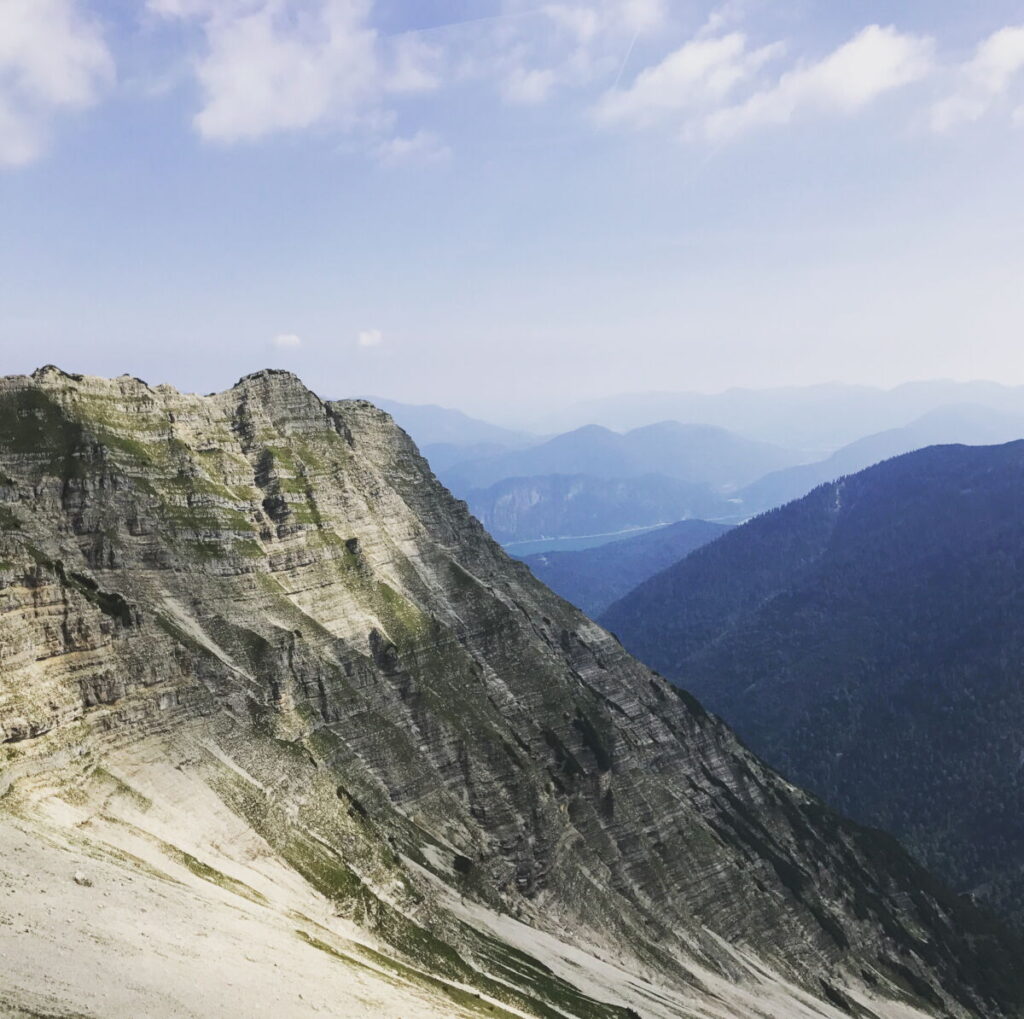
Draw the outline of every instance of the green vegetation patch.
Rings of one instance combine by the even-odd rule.
[[[41,463],[42,468],[66,479],[85,475],[79,456],[83,450],[83,430],[81,424],[71,419],[61,406],[45,392],[33,387],[11,391],[0,396],[0,445],[12,453],[37,457],[49,455],[49,459]]]
[[[260,905],[269,905],[267,898],[248,885],[210,866],[187,852],[162,841],[161,847],[165,854],[175,862],[183,866],[196,876],[225,890]]]

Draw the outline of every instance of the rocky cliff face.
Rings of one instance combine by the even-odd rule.
[[[248,972],[217,1013],[246,1015],[290,986],[255,957],[262,950],[308,982],[274,1007],[280,1015],[314,1014],[310,991],[345,966],[374,986],[333,1006],[336,1014],[470,1014],[616,1016],[1020,1016],[1022,997],[1010,938],[933,882],[884,837],[848,824],[765,768],[712,716],[628,656],[615,640],[511,562],[433,477],[405,434],[367,402],[323,403],[290,374],[261,371],[220,395],[197,397],[132,379],[79,378],[50,367],[0,385],[0,826],[11,896],[37,879],[28,859],[55,872],[82,859],[103,878],[74,895],[96,895],[96,909],[49,925],[39,901],[25,903],[12,927],[0,927],[11,966],[0,974],[0,1000],[27,1013],[158,1014],[204,1014],[192,997],[209,958],[199,951],[180,984],[137,967],[115,1001],[69,967],[56,985],[32,986],[40,953],[76,952],[76,930],[93,943],[128,944],[149,923],[166,932],[194,899],[263,933],[238,935]],[[97,961],[114,977],[134,958],[126,948]],[[211,921],[203,937],[225,939],[225,925]],[[167,958],[183,947],[167,937]],[[117,898],[134,881],[138,896]]]

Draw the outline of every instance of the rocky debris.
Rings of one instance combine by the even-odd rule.
[[[84,887],[92,887],[93,883],[92,879],[82,871],[76,871],[73,877],[74,882],[78,885]]]

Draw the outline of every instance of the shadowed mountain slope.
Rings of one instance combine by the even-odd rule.
[[[980,895],[1019,920],[1024,914],[1024,787],[1021,781],[1024,721],[1024,553],[1024,441],[995,447],[931,446],[821,487],[800,500],[755,519],[641,585],[601,617],[633,652],[697,695],[730,723],[753,749],[786,774],[857,818],[898,834],[925,861],[959,888]]]

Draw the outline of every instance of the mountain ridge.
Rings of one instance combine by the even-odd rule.
[[[887,839],[846,822],[769,771],[696,703],[628,657],[612,638],[513,563],[435,479],[407,436],[368,402],[324,403],[288,372],[255,372],[224,393],[199,398],[127,378],[77,377],[49,368],[0,381],[0,616],[6,665],[0,676],[0,832],[20,852],[86,868],[74,901],[91,904],[86,923],[123,948],[101,958],[105,983],[70,967],[47,1007],[105,1012],[96,995],[135,993],[136,1014],[170,995],[187,1015],[189,989],[165,984],[116,938],[122,928],[156,931],[121,887],[137,885],[169,915],[185,894],[233,904],[274,943],[302,941],[304,974],[312,951],[348,972],[370,943],[389,978],[471,1016],[495,1007],[537,1016],[826,1016],[1019,1015],[1024,1004],[1012,936],[942,888]],[[64,890],[43,888],[17,939],[6,939],[0,999],[40,1004],[38,952],[70,935],[48,916]],[[256,968],[224,1013],[247,1015],[260,995],[277,994],[274,972]],[[113,897],[86,895],[91,871]],[[177,940],[163,969],[181,971]],[[293,996],[291,1015],[315,1011]]]
[[[901,454],[933,445],[948,444],[984,445],[1003,443],[1024,437],[1024,417],[995,412],[978,405],[965,404],[936,408],[905,426],[865,436],[836,451],[826,459],[773,472],[757,480],[736,494],[744,508],[755,514],[801,497],[818,485],[864,469],[874,464]]]
[[[672,392],[626,394],[588,401],[537,422],[537,427],[548,432],[573,427],[583,421],[597,421],[609,427],[629,429],[662,419],[697,420],[724,427],[743,435],[757,436],[789,447],[811,451],[831,451],[878,430],[903,426],[931,410],[944,405],[972,402],[1017,415],[1024,414],[1024,387],[985,381],[963,382],[942,379],[904,383],[888,389],[863,385],[829,383],[761,389],[735,387],[718,393]]]
[[[550,475],[583,475],[619,479],[657,474],[721,492],[738,488],[773,470],[801,462],[801,456],[779,446],[744,438],[718,426],[663,420],[621,433],[593,423],[551,437],[526,448],[457,464],[440,475],[455,491],[486,487],[508,478]]]

